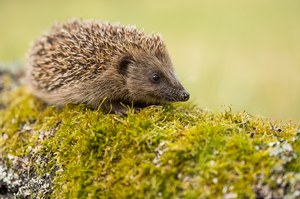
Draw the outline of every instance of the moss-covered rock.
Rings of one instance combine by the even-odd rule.
[[[300,152],[300,134],[298,125],[273,121],[265,118],[250,115],[245,112],[233,113],[229,109],[218,113],[203,111],[195,107],[180,105],[161,107],[149,107],[136,114],[129,110],[127,118],[112,114],[108,115],[98,110],[91,110],[81,105],[68,105],[60,110],[44,104],[30,95],[26,88],[21,86],[12,86],[12,78],[8,75],[2,74],[0,84],[0,151],[0,197],[33,198],[189,198],[295,198],[300,197],[300,162],[298,156]]]

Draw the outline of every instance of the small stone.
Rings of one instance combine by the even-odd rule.
[[[2,136],[3,139],[6,140],[8,139],[8,136],[5,132]]]
[[[31,130],[31,127],[27,124],[26,123],[23,127],[23,130],[27,131]]]
[[[216,162],[213,160],[212,159],[209,163],[210,166],[214,166]]]
[[[219,183],[218,182],[218,178],[215,178],[211,181],[215,184]]]
[[[181,174],[183,173],[179,173],[177,176],[178,179],[181,179],[183,175]]]
[[[228,187],[227,186],[223,186],[222,191],[223,194],[227,193],[228,189]]]
[[[224,199],[233,199],[237,198],[237,193],[229,193],[224,195]]]

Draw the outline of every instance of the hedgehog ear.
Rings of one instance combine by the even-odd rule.
[[[133,56],[129,56],[128,55],[121,57],[121,59],[119,61],[118,65],[118,69],[121,74],[126,75],[127,73],[128,68],[129,64],[133,63],[134,61],[132,57]]]

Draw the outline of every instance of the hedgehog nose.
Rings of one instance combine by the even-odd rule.
[[[190,96],[188,92],[184,91],[181,93],[181,97],[182,101],[187,101],[188,100]]]

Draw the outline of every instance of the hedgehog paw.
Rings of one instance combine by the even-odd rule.
[[[114,102],[116,103],[112,103],[110,107],[110,113],[118,114],[122,116],[127,116],[128,111],[130,110],[129,106],[123,104],[118,102]]]
[[[135,113],[139,113],[141,109],[142,108],[134,106],[130,107],[129,105],[124,104],[121,102],[112,102],[110,103],[106,103],[102,104],[101,109],[107,113],[118,114],[122,116],[127,116],[129,112],[133,111]]]

